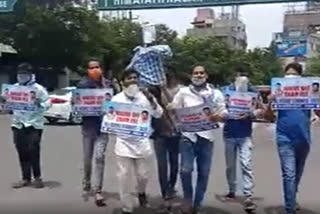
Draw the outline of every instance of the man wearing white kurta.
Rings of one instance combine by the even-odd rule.
[[[149,156],[153,153],[150,140],[149,138],[125,137],[121,136],[117,136],[115,148],[115,153],[117,157],[118,173],[120,188],[120,198],[122,205],[122,214],[130,214],[133,210],[133,199],[131,193],[132,178],[131,174],[132,170],[137,179],[137,189],[140,206],[145,207],[147,206],[146,189],[148,178],[148,166]],[[125,88],[124,91],[113,97],[112,101],[116,102],[142,106],[146,108],[150,109],[150,115],[155,118],[160,118],[162,114],[163,110],[150,93],[146,91],[143,92],[139,90],[137,84],[138,74],[132,71],[126,71],[123,76],[123,80]]]

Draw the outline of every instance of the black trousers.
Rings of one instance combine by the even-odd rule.
[[[42,134],[42,130],[39,130],[32,127],[25,127],[21,129],[12,128],[13,132],[13,136],[14,142],[19,158],[20,165],[22,173],[22,179],[25,180],[31,181],[32,173],[34,178],[41,178],[40,159],[40,143]]]

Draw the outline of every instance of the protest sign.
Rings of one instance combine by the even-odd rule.
[[[79,116],[99,116],[103,115],[103,108],[104,102],[112,101],[111,100],[113,94],[113,90],[111,89],[77,89],[73,91],[73,97],[72,95],[73,103],[73,113]]]
[[[3,109],[7,110],[24,111],[32,112],[37,110],[37,105],[36,107],[35,102],[37,98],[37,92],[36,88],[29,86],[23,86],[15,85],[3,84],[2,87],[2,91],[1,95],[5,98],[6,101],[4,105],[3,104]]]
[[[197,132],[210,130],[219,128],[219,127],[218,123],[210,121],[209,116],[213,113],[214,113],[212,106],[205,104],[199,106],[176,109],[175,112],[175,117],[176,115],[175,121],[177,121],[177,129],[178,129],[183,132]]]
[[[277,110],[284,109],[302,109],[306,110],[311,109],[320,109],[320,78],[307,77],[303,78],[301,77],[296,78],[272,78],[272,95],[274,96],[274,100],[272,104],[272,108]]]
[[[258,102],[257,93],[251,92],[244,92],[230,91],[226,90],[228,91],[224,91],[225,100],[227,109],[228,109],[228,118],[232,119],[236,119],[245,114],[247,114],[251,112],[256,109]]]
[[[105,115],[103,119],[102,125],[101,132],[108,133],[125,136],[131,136],[145,138],[150,136],[151,132],[151,120],[150,109],[131,104],[120,103],[116,102],[105,102]]]

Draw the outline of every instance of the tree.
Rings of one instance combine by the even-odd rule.
[[[1,41],[14,47],[18,52],[18,59],[29,61],[40,67],[51,67],[58,71],[65,67],[81,72],[80,66],[91,57],[95,57],[106,61],[107,67],[115,69],[123,69],[126,60],[128,62],[132,49],[141,42],[141,29],[139,25],[133,23],[128,20],[106,20],[100,21],[95,10],[91,11],[84,7],[75,7],[67,5],[51,9],[44,7],[25,3],[23,13],[17,13],[13,15],[0,17],[0,31]]]
[[[108,19],[103,21],[103,26],[104,38],[103,47],[107,49],[103,54],[103,58],[108,68],[112,69],[116,73],[120,72],[129,64],[130,60],[133,55],[133,49],[137,46],[142,44],[142,29],[140,25],[136,23],[134,23],[127,19],[120,20],[118,19]]]
[[[270,84],[270,81],[273,76],[277,76],[281,71],[281,65],[275,54],[273,47],[260,49],[258,48],[246,52],[242,50],[235,50],[231,49],[221,40],[213,37],[199,38],[186,37],[182,39],[177,39],[172,43],[172,47],[175,54],[171,64],[171,69],[179,73],[183,73],[190,72],[193,66],[197,64],[204,65],[210,75],[210,82],[217,85],[224,85],[233,81],[235,75],[234,70],[238,65],[243,64],[249,65],[250,78],[253,84]]]
[[[38,67],[51,68],[55,71],[59,71],[63,68],[67,67],[77,72],[82,73],[81,65],[91,57],[99,58],[103,61],[107,71],[111,68],[117,76],[129,63],[135,47],[142,44],[142,29],[140,24],[134,23],[127,19],[107,19],[99,20],[96,10],[89,10],[85,7],[74,7],[62,0],[51,2],[54,7],[47,7],[48,0],[41,1],[33,0],[31,5],[29,0],[19,0],[14,14],[0,14],[0,41],[13,46],[18,52],[19,61],[29,61]],[[190,73],[193,66],[197,64],[204,65],[210,75],[210,82],[220,86],[229,83],[234,79],[234,69],[238,64],[245,63],[249,65],[251,78],[254,84],[269,84],[271,78],[281,71],[280,63],[275,55],[274,46],[267,48],[258,48],[247,51],[230,49],[222,40],[213,37],[201,38],[194,38],[190,37],[178,38],[177,33],[164,24],[156,25],[157,37],[156,44],[167,44],[172,48],[174,55],[168,66],[169,70],[182,77]]]
[[[281,75],[282,69],[281,64],[279,60],[276,56],[275,51],[271,45],[270,48],[256,48],[252,50],[249,50],[244,56],[243,62],[248,63],[250,66],[250,70],[251,80],[253,84],[260,85],[264,84],[269,85],[272,77],[279,76]]]
[[[177,37],[177,32],[169,28],[167,25],[163,24],[157,24],[156,26],[155,24],[156,32],[156,43],[161,44],[171,44]]]
[[[317,56],[312,58],[307,61],[306,71],[307,75],[314,76],[320,76],[320,55]]]

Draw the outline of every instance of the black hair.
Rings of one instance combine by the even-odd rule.
[[[87,69],[89,67],[89,63],[91,62],[95,62],[99,63],[100,67],[102,67],[102,63],[101,60],[100,60],[97,58],[96,58],[92,57],[94,58],[90,58],[86,61],[86,65],[85,65]]]
[[[210,108],[209,107],[205,107],[204,109],[203,107],[203,111],[208,110],[210,111]]]
[[[144,113],[148,115],[149,115],[149,112],[147,111],[142,111],[141,114],[145,114]]]
[[[193,73],[194,69],[197,67],[203,67],[205,71],[205,73],[207,73],[206,68],[206,66],[202,64],[195,64],[192,66],[192,70],[191,73]]]
[[[241,63],[243,64],[240,64],[236,66],[235,66],[234,70],[236,73],[245,74],[243,75],[248,75],[249,73],[249,65],[245,63]]]
[[[320,83],[316,82],[315,82],[311,85],[314,86],[320,87]]]
[[[296,62],[291,62],[293,63],[289,63],[285,68],[285,72],[286,72],[290,69],[295,69],[293,70],[297,71],[298,74],[301,75],[303,71],[303,69],[302,65]]]
[[[275,84],[281,86],[282,85],[279,81],[278,83]]]
[[[17,66],[18,73],[20,71],[21,72],[22,71],[26,71],[32,73],[33,69],[32,65],[28,63],[24,62],[26,63],[22,63]]]
[[[121,78],[122,81],[125,81],[123,80],[132,74],[136,74],[139,78],[139,73],[136,71],[132,69],[128,70],[126,70],[122,73]]]

